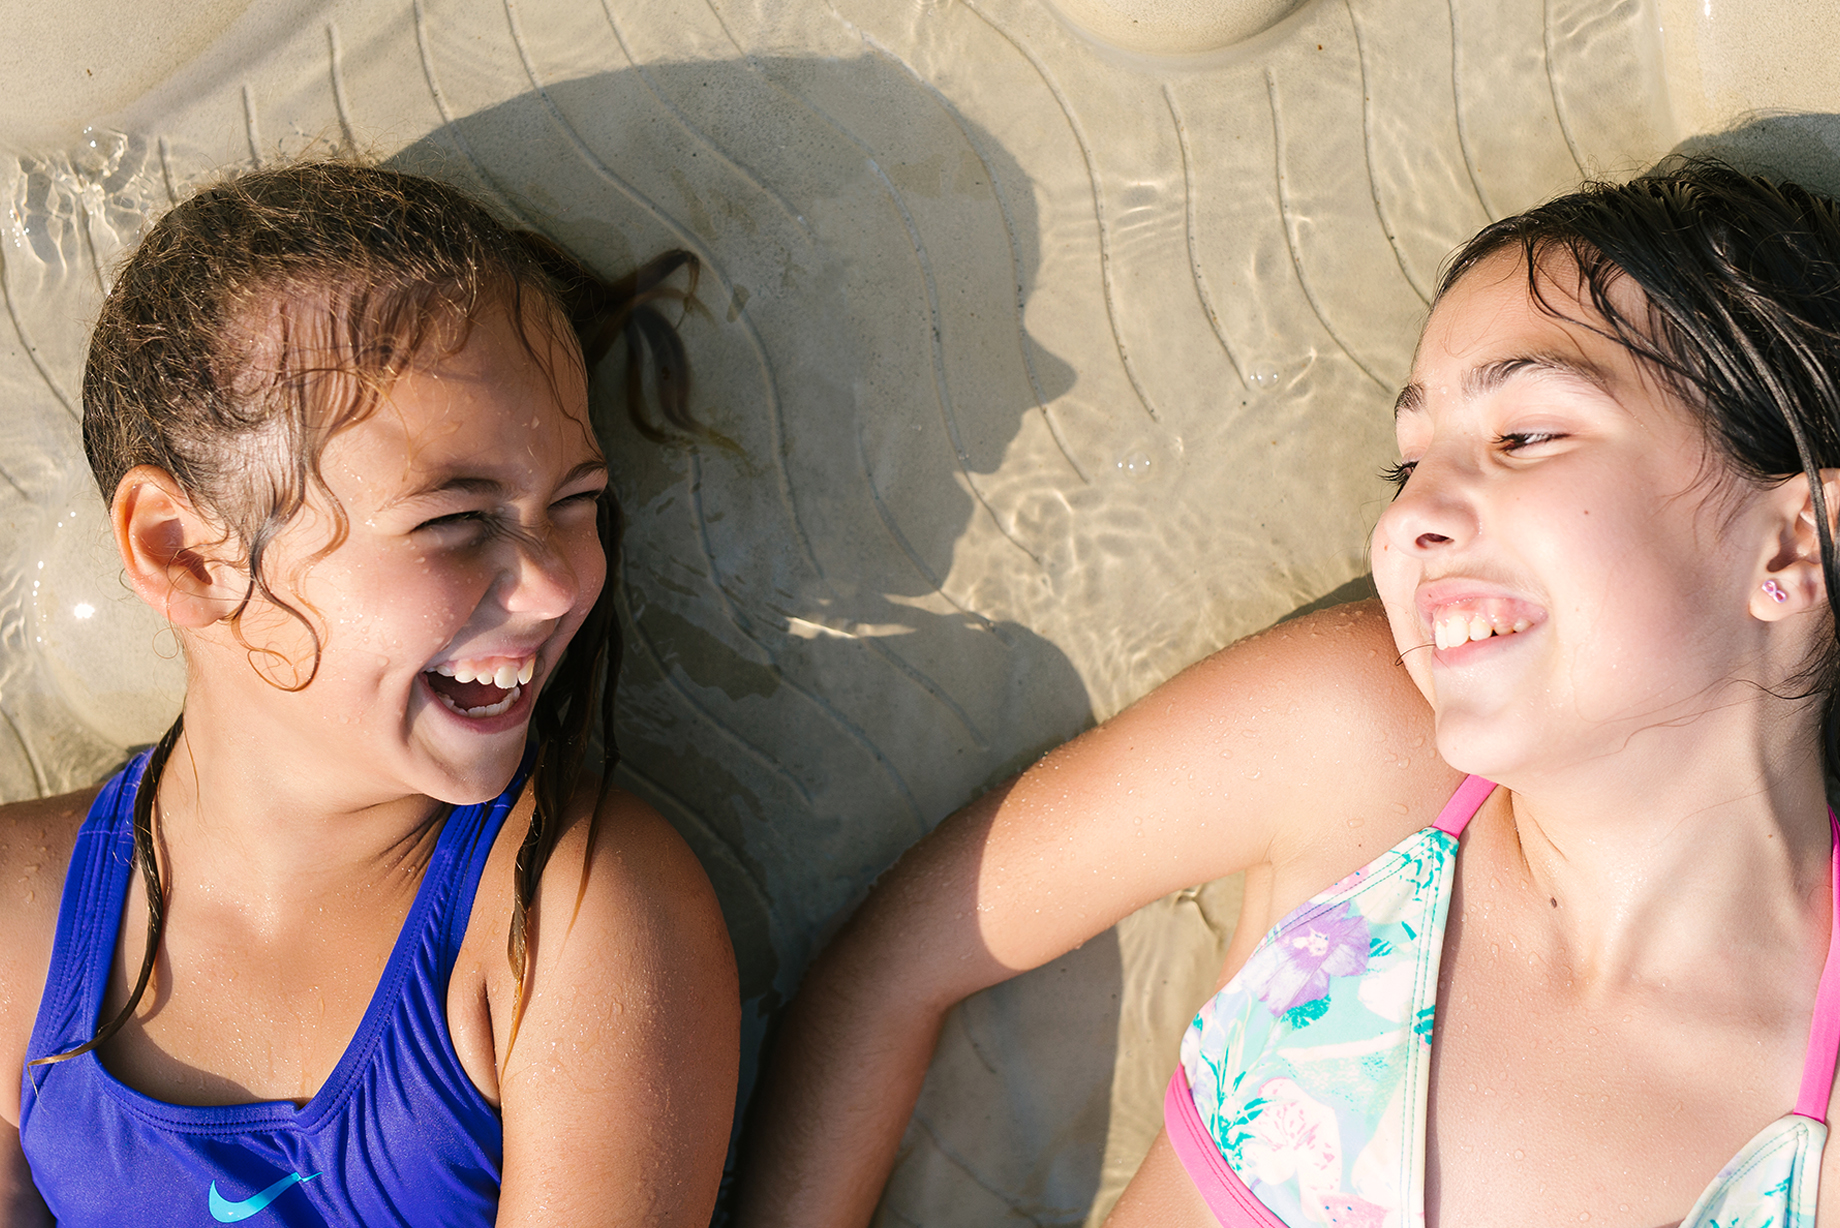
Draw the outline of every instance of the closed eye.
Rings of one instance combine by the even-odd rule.
[[[470,525],[486,526],[491,523],[492,518],[490,513],[482,510],[474,509],[432,518],[415,526],[415,531],[420,531]]]
[[[1544,431],[1528,431],[1526,432],[1508,432],[1497,436],[1495,441],[1496,445],[1511,453],[1530,447],[1559,440],[1565,437],[1562,432]]]
[[[594,504],[600,498],[604,488],[580,492],[556,501],[551,507],[558,509]]]

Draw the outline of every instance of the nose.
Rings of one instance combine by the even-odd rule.
[[[1462,545],[1474,538],[1479,528],[1476,505],[1471,495],[1472,468],[1450,451],[1433,448],[1420,458],[1402,489],[1381,515],[1375,529],[1376,545],[1422,556]]]
[[[584,575],[581,560],[572,559],[552,526],[518,533],[512,540],[512,556],[500,580],[501,602],[506,610],[542,620],[562,619],[582,601],[587,584],[599,578]]]

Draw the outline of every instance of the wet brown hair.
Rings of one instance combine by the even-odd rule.
[[[154,465],[171,475],[198,509],[222,524],[225,545],[240,552],[248,586],[231,616],[233,630],[257,597],[299,620],[311,636],[314,659],[288,690],[308,687],[317,671],[321,640],[313,621],[274,591],[263,560],[273,539],[315,495],[334,515],[329,552],[345,537],[344,513],[321,477],[319,459],[328,439],[368,417],[392,382],[433,347],[456,350],[484,312],[505,309],[529,352],[542,359],[530,328],[554,329],[564,354],[581,354],[589,372],[618,342],[625,341],[627,412],[639,432],[652,439],[682,438],[699,430],[689,410],[685,350],[664,307],[692,303],[698,265],[691,253],[670,250],[617,282],[606,282],[543,235],[509,230],[463,193],[439,181],[350,162],[322,161],[256,170],[204,189],[160,218],[121,268],[92,334],[83,388],[85,450],[105,501],[134,465]],[[606,585],[533,706],[535,809],[515,862],[516,904],[506,950],[518,987],[510,1036],[514,1042],[524,1003],[536,889],[599,724],[603,794],[617,762],[610,713],[622,647],[613,602],[621,513],[610,492],[602,495],[596,522],[608,565]],[[101,1046],[132,1016],[152,976],[164,922],[165,882],[156,853],[154,802],[163,768],[184,727],[182,714],[153,749],[135,799],[134,846],[148,901],[148,934],[138,979],[125,1006],[83,1045],[39,1062],[63,1061]],[[643,397],[649,371],[657,418]]]
[[[1712,157],[1670,157],[1650,172],[1624,184],[1598,182],[1486,227],[1450,257],[1440,280],[1438,299],[1490,255],[1507,250],[1520,255],[1533,302],[1549,314],[1597,332],[1624,347],[1696,415],[1733,473],[1765,488],[1802,473],[1808,481],[1830,616],[1830,635],[1793,686],[1824,696],[1823,747],[1828,773],[1840,771],[1840,708],[1835,699],[1840,666],[1840,570],[1821,470],[1840,467],[1840,202],[1792,183],[1743,171]],[[1596,318],[1576,319],[1548,295],[1544,283],[1556,260],[1577,270],[1581,298]],[[1642,304],[1633,314],[1619,307],[1615,287],[1624,277],[1642,290]]]

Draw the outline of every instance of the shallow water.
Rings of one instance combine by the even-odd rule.
[[[718,883],[740,953],[752,1045],[838,914],[898,852],[967,798],[1206,653],[1359,576],[1390,450],[1390,407],[1444,253],[1478,226],[1599,172],[1641,166],[1675,141],[1656,11],[1632,0],[1249,0],[1222,6],[1006,0],[663,0],[595,6],[551,0],[291,4],[221,4],[100,84],[72,67],[94,45],[135,60],[90,22],[67,45],[22,43],[17,126],[0,124],[4,320],[0,328],[0,796],[19,797],[83,784],[171,719],[182,684],[171,635],[120,586],[75,427],[84,336],[113,258],[168,201],[223,169],[330,145],[452,177],[613,273],[669,245],[701,255],[703,313],[686,318],[698,415],[740,446],[665,449],[607,427],[626,509],[622,775],[686,833]],[[981,1206],[1041,1223],[1082,1223],[1154,1131],[1154,1108],[1187,1000],[1200,1001],[1231,923],[1226,886],[1209,907],[1169,900],[1073,960],[969,1006],[940,1060],[885,1222],[980,1222]],[[1091,1019],[1058,1033],[1041,1025],[1070,976]],[[1010,1118],[967,1109],[996,1099]]]

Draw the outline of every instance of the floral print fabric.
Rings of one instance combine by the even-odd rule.
[[[1458,838],[1434,826],[1419,832],[1294,911],[1269,932],[1234,979],[1201,1009],[1184,1038],[1180,1057],[1198,1118],[1228,1164],[1250,1192],[1287,1226],[1334,1225],[1343,1228],[1422,1228],[1427,1073],[1434,1031],[1436,986]],[[1771,1124],[1720,1172],[1680,1228],[1812,1228],[1825,1125],[1793,1113]]]
[[[1182,1042],[1182,1062],[1198,1114],[1224,1157],[1259,1200],[1287,1224],[1406,1228],[1422,1223],[1425,1085],[1446,906],[1457,840],[1438,828],[1426,828],[1292,913],[1270,932],[1227,987],[1203,1007]]]

